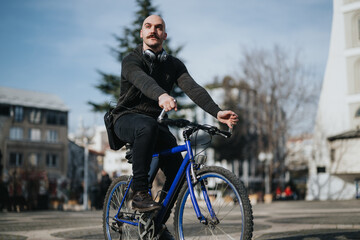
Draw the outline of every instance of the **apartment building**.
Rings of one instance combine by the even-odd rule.
[[[22,187],[21,191],[28,190],[29,184],[24,184],[24,181],[31,181],[35,179],[46,179],[46,188],[50,193],[56,189],[56,179],[66,176],[68,157],[68,108],[58,96],[51,94],[4,87],[0,87],[0,130],[1,172],[2,178],[10,184],[19,185],[11,187],[14,189]],[[42,187],[37,186],[38,191]]]

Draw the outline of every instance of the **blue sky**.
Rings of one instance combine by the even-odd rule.
[[[137,9],[135,1],[123,0],[60,0],[7,0],[1,1],[0,14],[0,86],[10,87],[56,94],[62,99],[70,109],[69,116],[69,129],[74,132],[82,118],[87,126],[94,124],[102,124],[102,114],[93,114],[86,102],[90,100],[97,102],[110,100],[93,87],[101,80],[97,70],[120,75],[120,65],[110,53],[109,47],[115,47],[117,43],[112,34],[121,34],[124,26],[131,24],[134,19],[134,13]],[[171,46],[185,46],[180,56],[185,62],[190,73],[201,84],[209,83],[217,76],[236,73],[243,48],[271,48],[276,44],[292,51],[300,50],[303,63],[313,67],[320,81],[325,70],[329,46],[332,16],[332,0],[205,0],[153,0],[153,4],[158,8],[166,22]]]

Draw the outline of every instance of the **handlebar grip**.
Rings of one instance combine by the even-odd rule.
[[[232,133],[228,131],[223,131],[219,130],[219,135],[221,135],[226,138],[227,138],[231,137]]]
[[[160,124],[162,122],[166,113],[165,109],[163,109],[159,116],[158,116],[157,120]]]

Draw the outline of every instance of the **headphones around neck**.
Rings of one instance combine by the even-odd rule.
[[[143,54],[145,57],[146,58],[152,62],[155,62],[156,60],[160,62],[165,62],[167,60],[168,56],[167,52],[166,52],[163,48],[161,52],[157,54],[152,51],[153,50],[148,49],[144,51]]]

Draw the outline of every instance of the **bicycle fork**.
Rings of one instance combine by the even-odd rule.
[[[190,196],[194,209],[196,215],[200,222],[206,225],[209,223],[207,218],[202,214],[196,198],[194,190],[195,184],[199,181],[193,170],[193,163],[191,163],[187,166],[186,173],[186,177],[188,185]],[[200,180],[201,189],[206,205],[211,217],[211,223],[214,224],[218,224],[219,222],[218,218],[217,218],[212,206],[211,203],[205,184],[204,180]],[[191,175],[193,175],[193,182]]]

